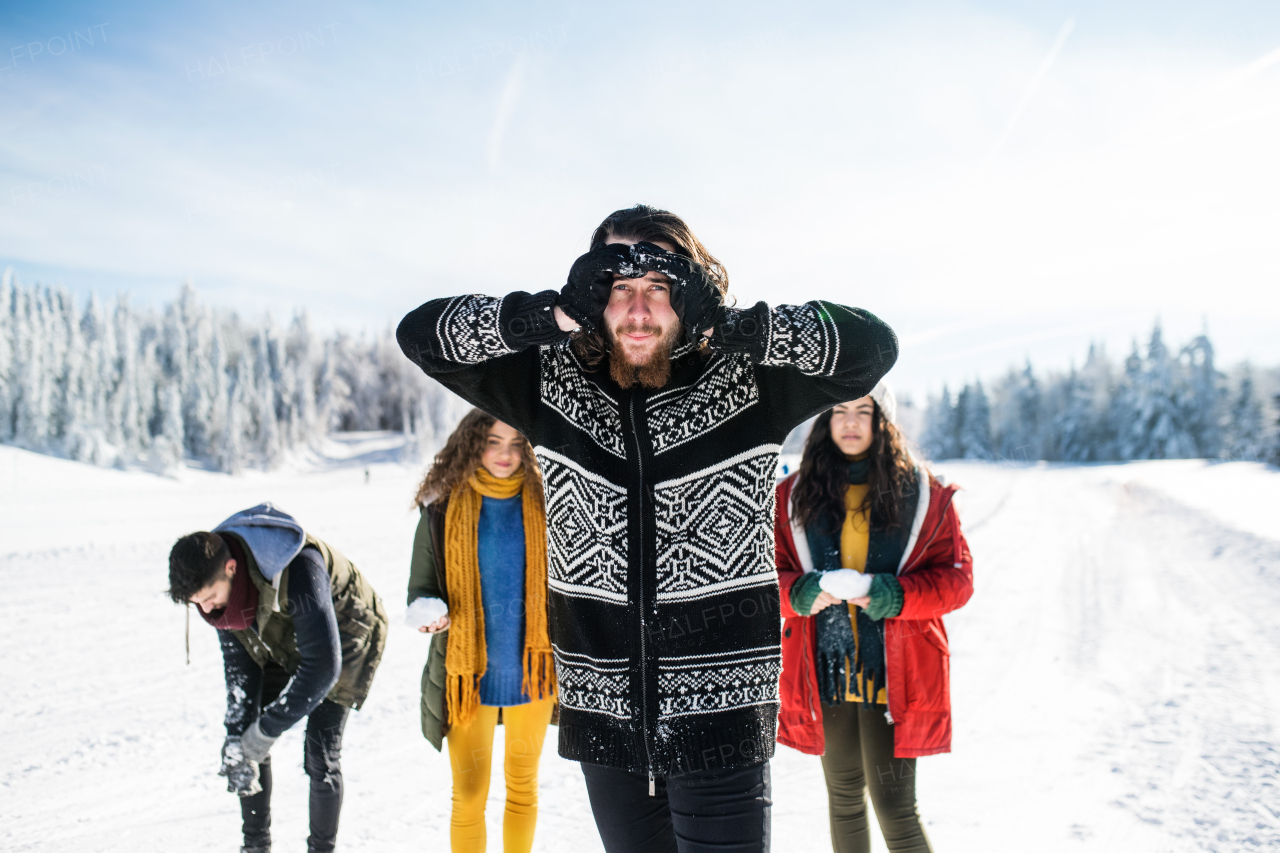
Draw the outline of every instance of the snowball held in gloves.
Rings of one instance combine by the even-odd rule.
[[[873,575],[861,573],[851,569],[840,569],[823,572],[819,580],[819,585],[822,590],[839,599],[848,600],[867,596],[871,586]]]

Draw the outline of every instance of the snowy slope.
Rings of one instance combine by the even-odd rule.
[[[962,516],[975,554],[977,593],[969,606],[951,616],[956,752],[919,762],[920,808],[937,849],[949,851],[1104,850],[1248,850],[1280,845],[1280,534],[1266,516],[1280,505],[1280,475],[1258,465],[1165,462],[1081,467],[944,464],[940,471],[962,485]],[[425,743],[418,730],[418,685],[427,639],[399,625],[415,516],[408,505],[419,470],[398,464],[394,437],[367,434],[333,446],[328,457],[289,472],[231,477],[192,470],[173,477],[104,470],[0,447],[0,577],[9,593],[0,602],[0,653],[7,693],[0,714],[6,736],[0,772],[0,849],[15,851],[236,850],[239,807],[215,773],[222,736],[221,666],[214,632],[196,618],[191,627],[191,665],[184,665],[184,611],[165,599],[167,548],[178,534],[213,525],[236,509],[270,498],[341,549],[367,573],[392,611],[393,633],[369,703],[349,723],[344,760],[347,782],[341,845],[350,851],[448,849],[448,761]],[[775,851],[827,849],[825,794],[817,759],[781,747],[773,769]],[[538,850],[600,850],[577,766],[557,758],[553,739],[544,753]],[[276,747],[275,838],[277,849],[300,849],[307,830],[300,732],[290,731]],[[490,800],[490,849],[499,849],[502,790],[498,773]]]

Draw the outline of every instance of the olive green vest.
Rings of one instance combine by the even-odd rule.
[[[342,553],[307,533],[304,545],[318,548],[328,571],[341,645],[342,661],[340,677],[326,698],[342,706],[359,709],[366,698],[385,646],[388,620],[380,598],[356,567]],[[245,553],[250,577],[259,592],[255,630],[231,631],[261,667],[272,659],[292,675],[302,661],[297,648],[292,612],[304,603],[290,603],[287,596],[289,568],[285,568],[273,584],[262,575],[245,540],[233,533],[224,532],[219,535],[235,537]]]

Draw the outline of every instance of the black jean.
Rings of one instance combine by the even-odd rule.
[[[310,822],[309,853],[327,853],[334,850],[343,796],[343,781],[340,764],[342,736],[349,709],[325,699],[308,717],[304,751],[304,767],[310,780],[309,810]],[[269,755],[260,766],[261,793],[241,799],[244,844],[248,849],[270,847],[271,759]],[[275,700],[289,680],[289,674],[281,667],[270,662],[262,671],[262,677],[257,692],[257,710]]]
[[[694,773],[656,779],[654,796],[649,795],[649,775],[595,765],[581,764],[593,813],[606,853],[767,853],[770,846],[770,782],[768,761],[747,767]]]
[[[868,791],[889,853],[931,853],[932,849],[920,821],[915,798],[916,759],[894,758],[894,731],[885,718],[885,707],[846,701],[840,705],[822,707],[825,750],[821,760],[828,792],[832,844],[835,853],[866,853],[871,850],[866,795]]]

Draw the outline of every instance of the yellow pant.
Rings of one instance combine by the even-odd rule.
[[[537,816],[537,770],[542,747],[553,709],[554,699],[548,699],[502,709],[505,736],[504,773],[506,784],[506,802],[503,824],[504,853],[528,853],[532,847]],[[446,736],[453,779],[451,830],[451,850],[455,853],[483,853],[486,848],[485,808],[489,790],[493,740],[499,708],[482,705],[470,726],[451,728]]]

